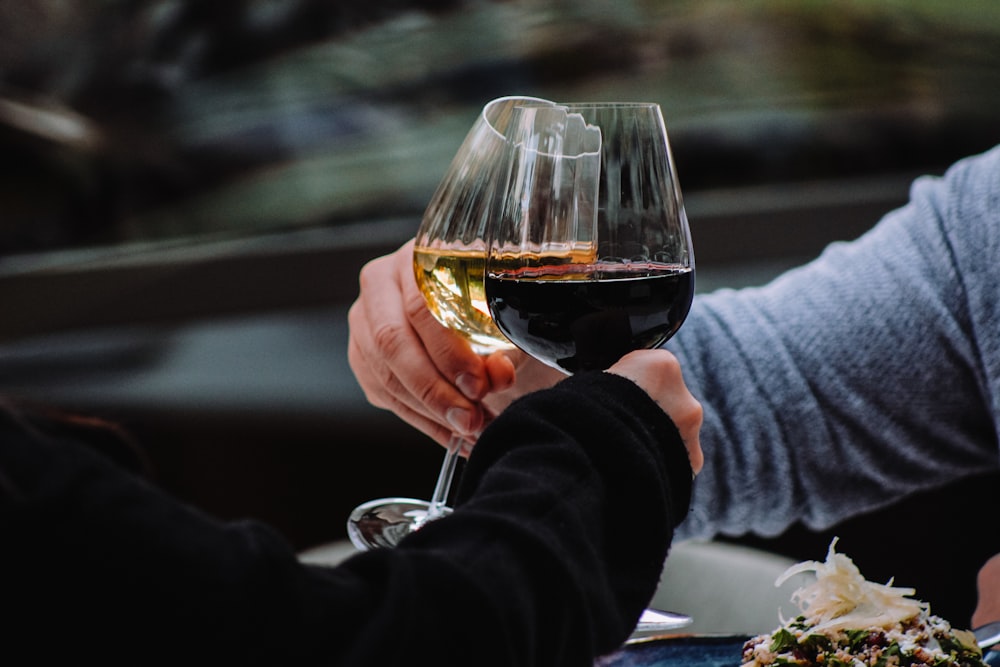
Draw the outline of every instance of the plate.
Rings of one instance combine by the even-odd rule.
[[[595,667],[739,667],[742,663],[742,649],[749,636],[717,635],[676,635],[667,637],[657,637],[639,640],[630,643],[615,653],[600,659],[595,663]]]

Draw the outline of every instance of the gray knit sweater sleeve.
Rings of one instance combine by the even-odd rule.
[[[692,512],[676,533],[678,537],[779,533],[796,520],[819,530],[860,512],[881,507],[907,494],[1000,467],[997,436],[1000,423],[1000,152],[999,148],[958,163],[941,178],[921,178],[914,183],[908,205],[887,215],[876,227],[855,242],[832,244],[818,259],[760,288],[721,291],[698,298],[683,328],[669,346],[681,360],[689,387],[705,406],[705,421],[702,438],[707,463],[696,481]]]

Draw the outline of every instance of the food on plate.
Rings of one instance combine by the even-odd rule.
[[[913,598],[914,589],[894,587],[892,580],[883,585],[866,580],[849,557],[835,551],[836,538],[830,545],[825,562],[807,561],[791,566],[775,583],[779,586],[791,576],[804,572],[814,572],[817,580],[793,592],[792,598],[802,613],[789,621],[779,617],[780,627],[770,634],[753,637],[744,644],[743,667],[768,667],[781,665],[835,667],[983,667],[982,654],[971,632],[952,628],[948,622],[931,614],[927,603]]]

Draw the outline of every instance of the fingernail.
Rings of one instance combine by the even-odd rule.
[[[468,398],[472,400],[477,400],[480,396],[480,382],[478,378],[472,374],[468,373],[462,373],[457,376],[455,383],[461,392]]]
[[[471,429],[471,415],[470,411],[462,408],[456,408],[454,407],[447,410],[445,418],[454,430],[462,434],[467,434]]]

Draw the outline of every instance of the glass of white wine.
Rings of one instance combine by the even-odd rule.
[[[495,326],[486,303],[484,280],[487,229],[499,212],[509,176],[512,146],[505,132],[518,107],[527,104],[551,107],[552,102],[530,97],[503,97],[492,101],[485,106],[457,152],[424,213],[415,241],[414,264],[415,278],[431,312],[440,323],[462,334],[476,353],[483,355],[514,347]],[[451,512],[447,502],[464,438],[456,434],[450,440],[432,497],[429,501],[399,497],[372,500],[355,508],[348,521],[348,535],[357,548],[364,550],[376,547],[395,546],[401,539],[427,522]]]

